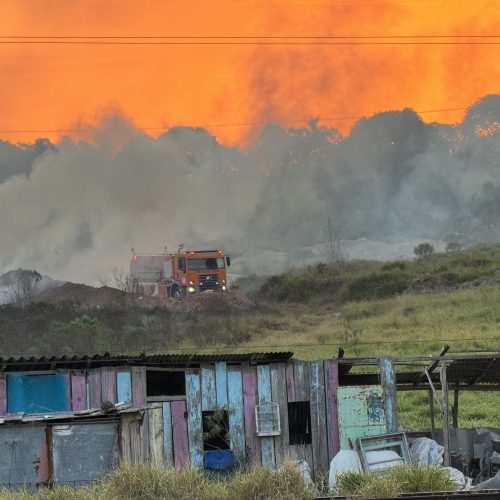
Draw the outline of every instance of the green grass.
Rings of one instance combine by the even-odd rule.
[[[456,490],[456,486],[444,468],[426,467],[411,465],[391,468],[383,474],[348,472],[341,474],[337,477],[337,494],[349,497],[362,498],[380,498],[395,497],[402,493],[434,492],[441,491],[451,491]]]

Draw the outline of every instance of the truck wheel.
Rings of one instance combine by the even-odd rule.
[[[182,295],[180,290],[178,286],[174,285],[171,290],[171,297],[177,300],[181,300],[182,299]]]

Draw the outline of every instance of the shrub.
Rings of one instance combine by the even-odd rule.
[[[373,273],[354,279],[347,285],[347,289],[343,298],[346,300],[361,300],[380,299],[392,296],[402,292],[407,289],[411,281],[410,275],[400,272],[385,272],[383,273]]]

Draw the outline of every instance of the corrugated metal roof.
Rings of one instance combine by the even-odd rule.
[[[216,362],[220,361],[233,362],[274,362],[285,361],[293,357],[293,352],[286,352],[249,353],[193,354],[162,354],[120,355],[114,355],[107,353],[99,355],[38,357],[0,358],[0,366],[5,371],[36,370],[62,368],[78,368],[94,366],[133,365],[189,365],[207,362]]]

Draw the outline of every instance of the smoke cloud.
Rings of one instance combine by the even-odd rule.
[[[223,247],[236,255],[259,250],[291,251],[325,242],[325,229],[329,223],[339,238],[393,241],[404,239],[463,239],[467,242],[500,239],[500,94],[489,95],[474,103],[457,126],[425,123],[412,109],[380,113],[358,121],[348,136],[342,137],[337,130],[319,126],[313,119],[307,128],[286,129],[268,124],[245,149],[224,146],[205,130],[178,126],[155,139],[144,135],[117,113],[106,117],[88,141],[65,138],[55,145],[41,139],[28,146],[0,142],[0,272],[19,267],[36,269],[55,278],[94,283],[114,266],[127,266],[131,247],[140,252],[162,251],[165,245],[172,251],[180,242],[189,247]]]

